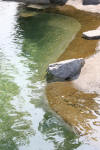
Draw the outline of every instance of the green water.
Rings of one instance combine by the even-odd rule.
[[[42,13],[37,13],[32,17],[25,18],[19,17],[18,12],[18,4],[11,2],[4,2],[0,1],[0,64],[0,150],[73,150],[80,146],[81,143],[79,142],[78,138],[60,118],[55,114],[51,110],[48,105],[47,100],[45,94],[45,85],[46,87],[45,75],[48,64],[54,62],[60,55],[63,52],[80,28],[80,24],[74,19],[69,17],[59,15]]]

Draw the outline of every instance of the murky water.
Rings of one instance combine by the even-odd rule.
[[[76,20],[72,18],[59,15],[50,14],[44,13],[34,13],[33,17],[24,18],[18,16],[18,4],[11,2],[0,2],[0,150],[71,150],[75,149],[80,146],[81,143],[78,141],[78,137],[67,127],[62,120],[51,111],[47,103],[47,100],[45,94],[45,87],[46,83],[45,78],[45,71],[49,63],[56,61],[57,57],[63,52],[80,28],[80,24]]]

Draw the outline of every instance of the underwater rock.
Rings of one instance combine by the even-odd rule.
[[[100,30],[98,28],[97,30],[93,30],[85,32],[83,32],[82,37],[89,40],[94,39],[100,39]]]
[[[49,65],[48,69],[47,70],[47,76],[50,76],[50,74],[52,78],[53,76],[57,78],[64,79],[64,80],[66,79],[70,79],[74,76],[75,76],[80,73],[81,69],[85,62],[83,58],[78,58],[80,59],[71,59],[67,60],[54,63]]]

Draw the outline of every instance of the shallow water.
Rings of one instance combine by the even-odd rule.
[[[53,110],[57,112],[65,121],[74,127],[81,136],[80,136],[79,140],[82,139],[83,144],[77,149],[80,150],[99,150],[100,148],[100,115],[99,111],[100,107],[100,99],[99,84],[100,78],[98,70],[100,65],[99,64],[99,41],[97,40],[86,40],[82,38],[81,37],[83,32],[85,31],[92,30],[98,28],[99,25],[100,27],[100,14],[98,14],[90,13],[78,10],[70,6],[65,6],[61,7],[58,7],[54,9],[48,11],[53,12],[60,14],[62,14],[76,18],[81,24],[81,28],[75,38],[69,45],[62,55],[56,60],[59,61],[66,59],[83,57],[88,59],[84,60],[87,61],[82,69],[83,70],[87,65],[87,71],[84,72],[84,76],[81,78],[82,82],[79,81],[81,80],[76,80],[63,82],[59,82],[49,83],[46,88],[46,91],[49,103]],[[91,62],[87,64],[88,60],[92,60]],[[82,76],[82,70],[81,72],[81,73],[78,79]],[[85,88],[84,84],[85,85],[90,85]],[[96,70],[93,72],[89,71],[91,70]],[[89,72],[90,76],[86,74]],[[77,84],[74,83],[77,81]],[[94,76],[94,78],[90,78]],[[84,78],[85,75],[86,78]],[[94,59],[91,58],[96,58]]]
[[[76,20],[72,18],[59,15],[50,14],[44,13],[34,13],[33,17],[24,18],[19,16],[18,10],[18,4],[11,2],[4,2],[0,1],[0,64],[0,150],[71,150],[75,149],[80,146],[81,143],[78,140],[78,138],[68,126],[57,116],[52,112],[48,105],[44,90],[46,85],[45,76],[45,71],[49,63],[56,61],[57,57],[63,52],[80,28],[80,24]]]

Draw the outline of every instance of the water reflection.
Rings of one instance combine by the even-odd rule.
[[[19,98],[20,88],[15,81],[16,79],[15,77],[18,72],[18,71],[15,64],[19,60],[15,59],[17,58],[16,54],[17,54],[16,48],[16,44],[14,44],[13,39],[15,32],[13,29],[15,22],[16,16],[15,18],[17,4],[14,3],[0,2],[0,21],[1,23],[0,34],[2,38],[0,40],[0,149],[3,150],[14,150],[12,149],[19,150],[18,145],[22,145],[28,143],[29,143],[29,137],[33,135],[34,135],[34,131],[32,127],[32,123],[30,119],[30,115],[28,112],[19,110],[16,107],[15,103],[15,99],[17,99]]]
[[[19,87],[13,82],[11,81],[12,77],[5,74],[0,74],[0,149],[2,150],[11,149],[18,149],[18,147],[17,145],[29,143],[29,136],[33,135],[34,134],[34,130],[32,128],[30,120],[24,119],[26,118],[30,116],[31,115],[26,112],[21,112],[16,110],[12,103],[14,101],[14,97],[19,93]]]

